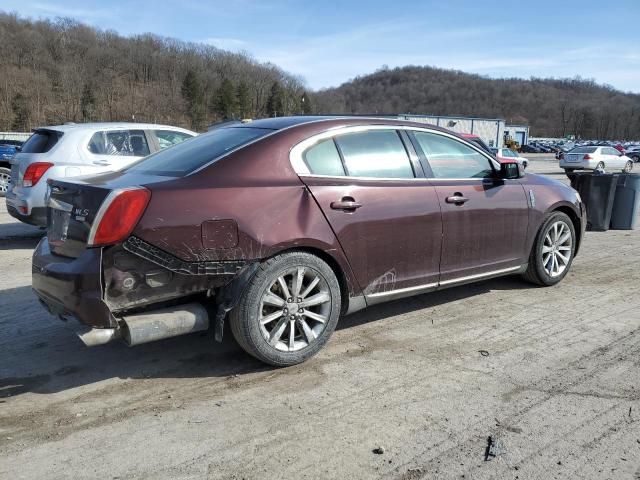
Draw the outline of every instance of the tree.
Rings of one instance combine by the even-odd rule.
[[[237,101],[238,111],[241,118],[249,118],[251,115],[251,100],[249,88],[245,81],[241,81],[238,85],[236,93],[236,97]]]
[[[191,123],[191,128],[194,130],[201,130],[204,125],[204,95],[201,83],[197,75],[193,70],[189,70],[185,76],[182,86],[181,91],[182,96],[186,104],[187,115],[190,119]]]
[[[302,113],[306,115],[312,114],[313,110],[311,100],[307,94],[306,90],[302,95],[301,99]]]
[[[277,81],[272,84],[269,96],[267,102],[266,111],[267,109],[267,115],[271,117],[282,116],[284,115],[284,93],[280,83]]]
[[[96,99],[94,95],[92,86],[88,82],[84,87],[82,94],[81,101],[81,110],[82,118],[84,122],[90,122],[95,119],[96,103]]]
[[[11,127],[14,131],[19,131],[26,132],[30,130],[30,110],[27,98],[21,93],[19,93],[14,96],[11,105],[13,115],[13,119]]]
[[[225,78],[216,93],[214,104],[216,113],[223,119],[230,119],[235,118],[236,114],[237,102],[236,93],[233,85],[230,80]]]

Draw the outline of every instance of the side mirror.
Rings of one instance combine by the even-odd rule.
[[[499,176],[503,179],[518,179],[524,177],[524,166],[517,162],[505,162],[500,164],[500,172]]]

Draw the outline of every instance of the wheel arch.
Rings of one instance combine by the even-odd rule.
[[[556,212],[561,212],[567,215],[571,219],[576,235],[576,246],[574,256],[578,253],[581,244],[583,231],[582,231],[580,218],[573,208],[567,205],[559,205],[549,210],[548,214]]]

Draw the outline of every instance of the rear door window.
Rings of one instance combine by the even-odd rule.
[[[336,136],[335,140],[342,154],[348,175],[356,177],[391,178],[415,178],[411,163],[400,136],[396,130],[376,130],[352,133]]]
[[[26,153],[46,153],[57,143],[63,132],[58,132],[43,130],[38,130],[33,133],[23,145],[21,152]]]
[[[435,178],[449,178],[453,179],[464,178],[487,178],[493,176],[493,169],[489,159],[475,150],[459,141],[442,135],[415,131],[414,135],[428,162]]]
[[[186,140],[192,138],[192,135],[183,132],[167,130],[152,130],[157,139],[160,150],[164,149],[177,144],[181,143]]]
[[[88,144],[88,150],[92,153],[98,155],[129,156],[143,157],[150,154],[148,143],[145,134],[143,130],[112,130],[110,131],[99,131],[94,134]]]
[[[304,160],[311,174],[327,176],[345,176],[345,171],[339,153],[333,139],[332,138],[321,141],[307,150],[304,154]]]

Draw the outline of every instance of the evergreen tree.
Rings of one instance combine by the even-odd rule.
[[[284,114],[284,93],[280,83],[277,81],[273,83],[270,92],[267,102],[267,113],[270,117],[283,116]]]
[[[305,116],[306,115],[312,114],[313,110],[311,100],[307,94],[306,90],[302,95],[301,100],[301,106],[302,112]]]
[[[229,79],[224,79],[221,85],[217,91],[214,104],[216,113],[223,119],[230,119],[235,118],[236,114],[237,101],[236,94],[233,84]]]
[[[248,86],[243,80],[238,84],[236,95],[237,103],[239,114],[241,118],[249,118],[251,115],[251,104],[250,91]]]
[[[30,110],[27,98],[20,93],[17,93],[12,100],[11,107],[13,114],[13,119],[11,127],[13,131],[20,131],[25,132],[30,130]]]
[[[193,70],[189,70],[184,78],[181,90],[181,93],[186,105],[187,115],[191,122],[191,128],[196,131],[202,129],[204,125],[204,95],[202,85],[197,75]]]
[[[88,83],[84,85],[81,101],[81,108],[82,118],[84,122],[89,122],[95,120],[96,104],[96,99],[94,95],[92,86]]]

